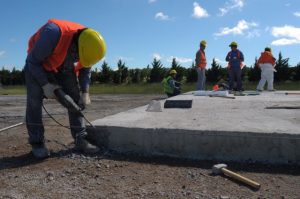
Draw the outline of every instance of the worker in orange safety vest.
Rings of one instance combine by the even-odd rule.
[[[197,75],[198,75],[196,87],[197,90],[205,90],[205,82],[206,80],[205,71],[207,63],[206,59],[205,50],[207,43],[205,40],[202,40],[200,43],[200,49],[197,51],[196,56],[195,62],[196,64]]]
[[[268,91],[275,91],[273,87],[274,76],[274,72],[276,72],[275,68],[276,59],[273,57],[271,48],[270,47],[266,47],[264,51],[265,52],[262,52],[257,62],[258,65],[261,70],[261,78],[258,85],[257,86],[257,91],[262,91],[264,90],[264,86],[267,81],[268,85]]]
[[[104,57],[106,50],[105,42],[102,36],[96,31],[80,24],[68,21],[55,19],[51,19],[33,34],[29,41],[26,61],[24,69],[26,82],[27,94],[26,119],[26,124],[29,137],[29,143],[32,147],[32,152],[35,158],[41,159],[49,157],[50,153],[45,144],[44,133],[44,127],[42,121],[42,106],[44,98],[51,99],[56,99],[55,93],[57,89],[61,89],[68,95],[83,109],[86,105],[90,103],[89,91],[89,87],[91,71],[91,67]],[[81,152],[87,153],[99,151],[99,149],[88,142],[86,128],[83,117],[74,111],[68,110],[69,120],[71,133],[75,141],[75,149]]]

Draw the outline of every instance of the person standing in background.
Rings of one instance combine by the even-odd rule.
[[[207,43],[205,40],[202,40],[200,43],[200,49],[197,51],[196,56],[195,62],[196,64],[198,77],[197,80],[197,84],[196,89],[199,90],[205,90],[205,80],[206,82],[205,70],[207,63],[206,59],[205,50]]]
[[[242,69],[244,60],[244,56],[242,52],[236,48],[238,46],[237,42],[233,42],[228,46],[231,47],[231,51],[227,53],[226,60],[228,62],[229,80],[229,90],[232,91],[234,86],[234,82],[236,78],[237,84],[237,91],[242,91]]]
[[[259,67],[261,70],[261,78],[258,85],[257,86],[257,91],[261,91],[260,92],[264,90],[264,86],[267,81],[268,85],[268,91],[275,91],[273,87],[274,76],[274,72],[276,71],[274,67],[275,67],[276,59],[273,57],[271,48],[267,47],[266,47],[264,52],[262,52],[260,58],[259,57],[257,64],[258,62]]]

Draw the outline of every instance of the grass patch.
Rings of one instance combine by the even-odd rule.
[[[127,84],[122,85],[106,84],[97,84],[91,85],[90,90],[90,94],[163,94],[163,89],[161,83],[145,83],[143,84]],[[0,95],[26,95],[26,90],[25,86],[2,86],[0,89]],[[300,90],[300,82],[284,82],[280,83],[275,83],[274,88],[278,90]],[[191,91],[196,89],[196,83],[189,83],[187,84],[183,84],[182,87],[183,92]],[[255,90],[258,83],[252,82],[244,82],[244,86],[245,90]],[[210,83],[206,83],[206,90],[211,90],[213,85]]]
[[[0,88],[0,95],[24,95],[26,94],[26,90],[25,86],[3,86],[1,87]]]
[[[148,84],[144,83],[146,84],[127,84],[121,85],[107,84],[95,84],[90,87],[90,93],[93,94],[159,94],[163,93],[162,89],[162,85],[160,83]]]

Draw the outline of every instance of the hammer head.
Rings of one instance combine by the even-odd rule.
[[[223,173],[222,170],[222,168],[226,168],[228,166],[225,164],[217,164],[213,166],[212,169],[212,173],[216,175],[219,174]]]

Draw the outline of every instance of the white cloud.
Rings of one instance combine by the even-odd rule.
[[[177,62],[182,63],[188,63],[193,61],[194,60],[190,58],[186,58],[180,57],[170,56],[167,60],[167,62],[172,62],[173,58],[175,58]]]
[[[3,57],[6,53],[7,52],[3,50],[1,51],[0,52],[0,58]]]
[[[300,17],[300,11],[292,13],[294,14],[294,16],[299,17]]]
[[[246,35],[252,37],[255,36],[259,36],[259,31],[257,30],[248,31],[252,28],[258,26],[258,24],[254,22],[248,22],[244,20],[240,20],[236,26],[232,28],[226,27],[220,29],[220,32],[213,34],[216,36],[222,36],[231,34],[236,35],[241,35],[248,34]]]
[[[158,0],[148,0],[148,3],[153,3],[157,1]]]
[[[217,64],[224,65],[228,63],[224,60],[223,62],[221,59],[214,57],[216,58],[214,58]]]
[[[244,6],[244,0],[232,0],[225,2],[225,3],[224,7],[219,8],[220,12],[221,13],[218,15],[223,16],[226,14],[230,11],[236,9],[237,9],[241,10]]]
[[[300,28],[294,27],[295,26],[284,25],[286,26],[278,27],[272,27],[271,34],[275,37],[281,39],[273,40],[271,44],[276,46],[285,45],[300,44]],[[283,38],[280,38],[281,37]]]
[[[163,12],[159,12],[155,14],[155,19],[165,21],[170,20],[170,18],[167,14],[166,16]]]
[[[153,59],[154,58],[158,60],[161,60],[162,58],[162,56],[161,55],[157,53],[153,53],[152,57],[153,55]]]
[[[192,17],[200,19],[198,18],[201,18],[209,17],[209,15],[207,11],[203,8],[196,2],[194,2],[193,5],[194,6],[193,11]]]
[[[247,32],[247,38],[249,38],[260,37],[261,33],[260,35],[260,30],[256,29],[255,29],[252,31]]]

